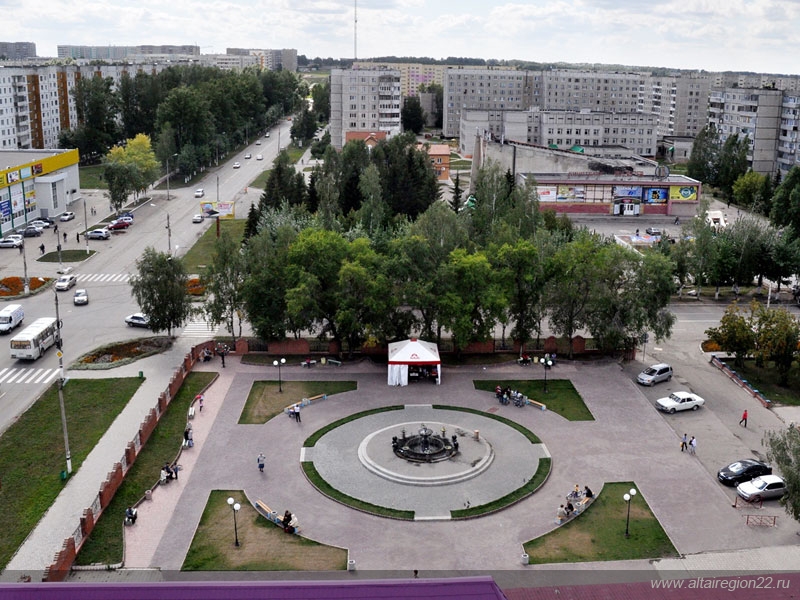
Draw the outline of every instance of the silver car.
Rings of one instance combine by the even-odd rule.
[[[637,377],[637,382],[643,385],[651,386],[662,381],[670,381],[673,374],[672,368],[669,364],[661,363],[649,367],[642,372]]]
[[[750,481],[741,483],[737,487],[737,493],[745,500],[749,502],[758,502],[765,499],[780,498],[786,492],[786,485],[784,481],[781,477],[774,475],[763,475]]]

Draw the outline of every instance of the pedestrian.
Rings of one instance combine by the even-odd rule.
[[[23,254],[24,251],[23,244],[20,244],[20,246],[18,248],[20,254]]]
[[[187,441],[188,445],[190,448],[194,446],[193,435],[193,429],[190,427],[188,430],[188,437]]]
[[[44,243],[42,243],[39,248],[40,249],[40,253],[42,256],[45,252],[45,247]]]
[[[197,399],[197,400],[199,407],[199,412],[202,412],[204,400],[204,395],[202,394],[198,394]]]
[[[259,471],[262,473],[264,472],[265,460],[265,455],[262,453],[260,453],[257,458],[257,463]]]
[[[739,425],[742,426],[742,424],[745,428],[747,427],[748,413],[747,409],[745,409],[742,415],[742,417],[740,421],[739,420]]]
[[[295,419],[299,424],[301,421],[300,408],[300,404],[295,404],[294,407],[294,413]]]
[[[696,437],[692,436],[689,442],[689,450],[690,454],[695,455],[696,453],[697,442]]]
[[[189,427],[187,426],[184,431],[183,433],[183,437],[184,441],[183,444],[185,447],[188,446],[189,436]]]
[[[79,243],[80,243],[80,232],[76,232],[76,242]]]
[[[684,433],[681,442],[680,446],[681,452],[683,452],[687,449],[688,445],[688,438],[686,433]]]
[[[67,242],[67,232],[63,232],[63,239],[65,245]]]
[[[54,234],[57,235],[58,233],[58,225],[56,224],[53,229]]]

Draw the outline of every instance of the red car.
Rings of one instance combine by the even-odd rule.
[[[112,230],[122,230],[127,229],[131,224],[127,222],[122,220],[115,220],[107,225],[107,229]]]

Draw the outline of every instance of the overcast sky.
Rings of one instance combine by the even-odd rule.
[[[740,70],[775,73],[800,74],[800,0],[533,0],[509,2],[498,0],[358,0],[358,34],[357,57],[396,56],[464,57],[621,64],[712,70]],[[202,53],[224,52],[227,47],[292,48],[309,57],[354,57],[354,0],[0,0],[2,19],[2,41],[35,41],[39,56],[55,56],[58,44],[87,45],[189,44],[200,45]]]

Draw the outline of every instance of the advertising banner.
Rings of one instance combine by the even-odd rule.
[[[642,186],[613,186],[613,194],[615,198],[626,198],[624,197],[640,199],[642,198]]]
[[[668,200],[669,192],[667,188],[645,188],[644,202],[649,203],[664,203]]]
[[[537,186],[537,192],[539,196],[539,200],[545,202],[555,202],[557,199],[557,186],[543,186],[539,185],[541,186]]]
[[[697,186],[670,186],[669,191],[669,199],[673,201],[693,201],[697,200]]]
[[[231,219],[235,218],[235,204],[232,202],[222,201],[218,202],[210,201],[200,202],[200,209],[205,218],[212,218]]]

